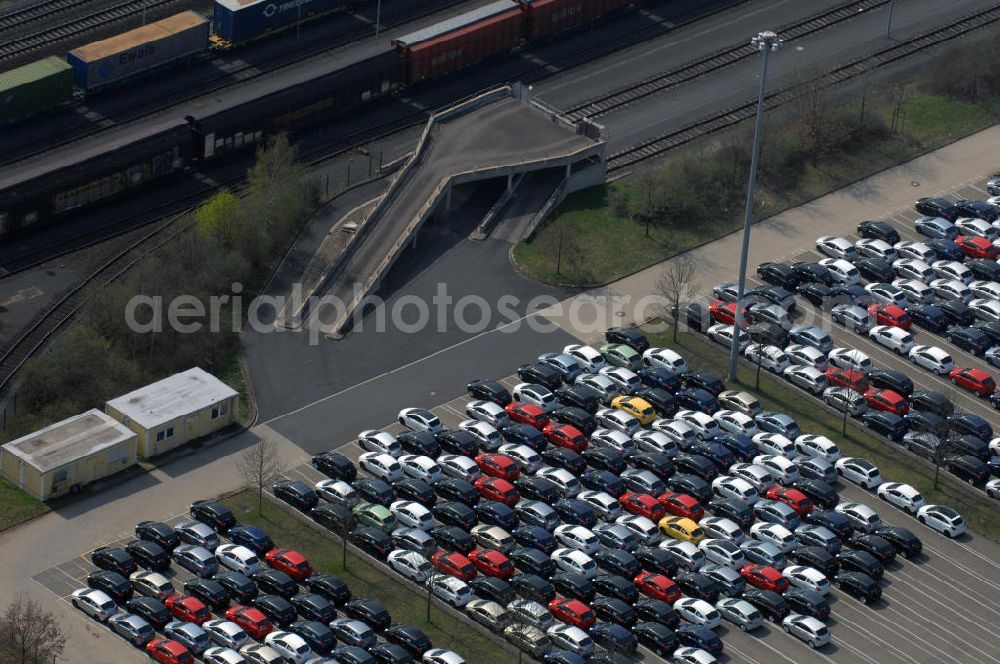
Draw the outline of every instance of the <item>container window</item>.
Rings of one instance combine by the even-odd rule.
[[[156,433],[156,441],[160,442],[166,439],[172,438],[174,434],[174,427],[169,427]]]
[[[64,467],[54,471],[52,483],[53,487],[70,481],[72,476],[72,467]]]
[[[212,408],[211,419],[217,419],[220,417],[225,417],[229,412],[229,406],[228,402],[224,402],[218,405],[217,405]]]

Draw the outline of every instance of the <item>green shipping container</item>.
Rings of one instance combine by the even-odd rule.
[[[0,124],[12,122],[44,111],[72,98],[73,90],[73,71],[71,65],[57,56],[52,56],[0,74]]]

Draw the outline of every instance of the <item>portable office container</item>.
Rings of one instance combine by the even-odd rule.
[[[214,35],[232,43],[242,43],[295,24],[342,8],[349,4],[347,0],[215,0],[212,26]]]
[[[71,99],[73,91],[73,76],[71,66],[56,56],[52,56],[0,74],[0,123],[7,123],[27,117],[46,110]]]

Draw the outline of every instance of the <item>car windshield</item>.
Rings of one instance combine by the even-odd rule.
[[[250,566],[259,564],[259,560],[260,559],[255,556],[250,556],[246,558],[245,559],[245,564],[250,565]]]

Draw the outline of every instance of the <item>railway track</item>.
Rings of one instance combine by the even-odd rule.
[[[1000,21],[1000,6],[995,6],[966,16],[946,26],[928,31],[905,41],[899,42],[868,55],[857,58],[803,84],[778,90],[767,95],[765,99],[765,108],[769,110],[790,102],[805,94],[807,89],[817,85],[828,87],[900,60],[929,48],[962,36]],[[695,139],[732,126],[754,115],[756,109],[757,99],[752,99],[676,130],[612,154],[608,159],[608,174],[620,172],[641,163],[660,156]]]
[[[22,30],[30,23],[44,19],[67,10],[86,5],[94,0],[46,0],[41,2],[14,10],[0,15],[0,32],[17,29]]]

